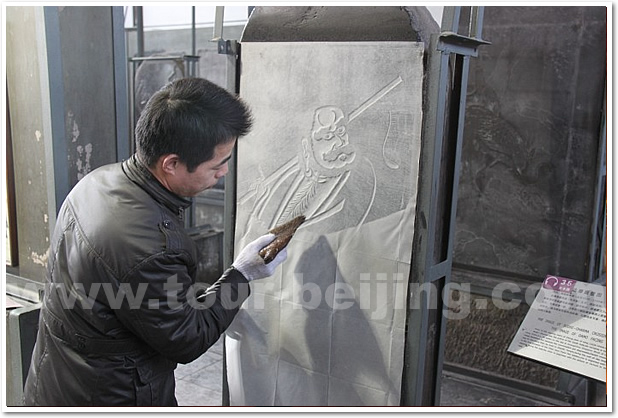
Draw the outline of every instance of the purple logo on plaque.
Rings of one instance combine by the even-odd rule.
[[[569,293],[575,288],[576,280],[555,276],[548,275],[543,283],[543,288],[558,291]]]

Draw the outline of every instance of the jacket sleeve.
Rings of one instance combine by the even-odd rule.
[[[226,270],[220,279],[207,289],[194,284],[188,272],[185,255],[181,253],[175,255],[167,253],[164,255],[154,256],[140,264],[120,285],[120,291],[126,294],[125,301],[116,312],[117,317],[127,328],[152,348],[171,360],[180,363],[187,363],[196,359],[215,343],[231,323],[250,292],[249,283],[241,273],[232,268]]]

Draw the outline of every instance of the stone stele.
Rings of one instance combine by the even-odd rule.
[[[301,214],[307,218],[288,246],[288,257],[272,277],[251,283],[252,295],[226,333],[227,374],[231,405],[271,406],[346,405],[382,406],[399,404],[403,360],[406,293],[411,257],[421,138],[423,69],[423,43],[403,42],[254,42],[242,44],[241,96],[253,110],[255,121],[253,132],[238,142],[237,210],[235,248],[237,253],[251,241],[273,227]]]

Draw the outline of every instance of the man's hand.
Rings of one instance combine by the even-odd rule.
[[[270,262],[267,265],[258,253],[261,249],[272,242],[275,238],[275,234],[269,233],[258,238],[246,246],[240,253],[232,264],[233,267],[241,273],[249,281],[260,279],[271,276],[275,270],[287,257],[287,249],[285,248]]]

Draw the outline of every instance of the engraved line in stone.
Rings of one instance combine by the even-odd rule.
[[[253,211],[260,218],[272,197],[274,191],[291,175],[299,170],[297,161],[291,160],[272,174],[260,184],[255,185],[247,194],[240,199],[241,204],[246,202],[252,197],[257,195]],[[280,219],[307,208],[313,193],[309,193],[305,190],[299,190],[304,176],[299,176],[289,188],[282,202],[288,202],[287,206],[281,203],[273,220],[273,225],[277,223]],[[337,181],[330,190],[325,200],[310,214],[305,214],[310,222],[305,225],[313,224],[319,219],[327,218],[342,210],[345,199],[337,204],[334,208],[326,209],[335,199],[351,173],[347,171]],[[380,90],[349,114],[348,123],[354,120],[370,107],[404,81],[399,76]],[[382,154],[387,166],[394,169],[400,168],[398,164],[388,160],[385,153],[388,136],[391,130],[392,120],[392,113],[389,111],[389,126],[383,144]],[[373,173],[374,181],[371,200],[359,226],[364,222],[374,202],[377,182],[374,168],[371,162],[367,159]]]
[[[275,183],[272,187],[272,190],[277,190],[284,181],[293,174],[298,173],[299,169],[297,164],[290,167],[287,171],[283,171]],[[273,192],[270,192],[264,202],[258,214],[258,218],[261,218],[266,207],[268,203],[273,196]],[[273,176],[279,172],[273,174]]]
[[[349,114],[348,119],[348,123],[351,122],[366,110],[378,101],[396,87],[402,82],[401,76],[399,76],[390,83],[367,100],[356,109]]]
[[[302,185],[303,176],[299,176],[294,185],[290,189],[282,202],[288,202],[285,206],[281,205],[274,219],[278,224],[288,219],[292,219],[297,216],[301,215],[305,215],[305,211],[309,204],[310,199],[315,195],[317,184],[313,179],[309,179]],[[291,195],[291,191],[295,191],[294,196]]]
[[[371,169],[373,176],[373,186],[372,195],[370,201],[364,214],[361,220],[358,225],[359,228],[364,223],[369,213],[371,208],[373,205],[375,199],[377,187],[377,178],[374,167],[370,160],[369,159],[365,157],[365,159]]]
[[[283,174],[294,167],[297,163],[296,159],[292,159],[273,173],[267,178],[259,182],[254,183],[255,186],[250,187],[248,192],[239,200],[240,204],[245,204],[249,199],[258,194],[258,190],[263,186],[268,185],[274,181],[280,179]]]
[[[317,213],[320,213],[321,208],[328,208],[332,203],[339,193],[344,185],[345,185],[350,175],[350,171],[348,170],[338,179],[336,183],[328,194],[328,198],[322,202],[322,204],[310,215],[312,216]],[[323,212],[327,210],[324,209]]]
[[[399,164],[391,160],[388,159],[386,155],[386,145],[388,138],[389,135],[391,131],[392,121],[392,113],[393,112],[389,111],[389,122],[387,131],[384,140],[382,150],[382,155],[385,163],[389,168],[393,169],[397,169],[399,168]]]
[[[344,199],[334,207],[328,210],[319,213],[310,219],[305,221],[305,223],[299,228],[306,227],[313,224],[321,221],[336,214],[342,210],[345,204],[345,199]]]

